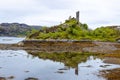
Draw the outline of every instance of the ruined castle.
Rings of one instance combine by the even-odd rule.
[[[76,14],[76,19],[78,23],[79,21],[79,11],[77,11]]]

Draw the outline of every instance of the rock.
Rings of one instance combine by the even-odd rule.
[[[28,77],[30,78],[26,78],[25,80],[40,80],[38,78]]]
[[[58,70],[68,70],[70,68],[65,67],[60,69]]]
[[[120,38],[119,38],[115,40],[118,41],[116,42],[120,43]]]
[[[100,65],[100,67],[106,68],[108,66],[112,66],[110,65]]]
[[[27,73],[31,71],[25,71]]]
[[[14,76],[10,76],[10,77],[7,78],[9,79],[14,79],[15,77]]]
[[[88,66],[80,66],[83,67],[88,67],[89,68],[93,66],[89,65],[86,65]]]
[[[19,46],[23,46],[25,44],[23,42],[19,42],[18,44]]]
[[[120,43],[120,40],[116,41],[119,43]]]
[[[0,77],[0,80],[6,80],[6,78],[4,77]]]
[[[61,71],[58,71],[54,73],[58,73],[63,74],[65,72]]]

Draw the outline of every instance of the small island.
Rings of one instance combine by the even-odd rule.
[[[101,53],[118,53],[120,50],[120,46],[119,42],[120,38],[120,27],[118,26],[111,26],[101,27],[94,30],[90,29],[86,23],[81,23],[79,19],[79,12],[76,13],[76,18],[70,16],[68,20],[65,20],[65,22],[55,26],[49,27],[43,27],[39,30],[35,30],[28,34],[26,38],[27,39],[23,41],[18,43],[17,47],[20,48],[27,50],[35,50],[41,52],[46,52],[51,53],[55,52],[59,53],[64,52],[84,52]]]
[[[65,20],[65,22],[55,26],[49,27],[43,27],[40,29],[34,29],[30,31],[27,35],[25,40],[22,41],[17,44],[11,44],[3,45],[5,44],[0,44],[0,49],[8,49],[19,50],[23,49],[24,50],[31,51],[33,50],[37,52],[44,52],[51,53],[58,52],[56,53],[69,52],[74,52],[72,53],[79,52],[83,52],[100,53],[118,53],[120,50],[120,42],[119,44],[120,38],[120,26],[111,26],[101,27],[94,30],[90,29],[86,23],[81,23],[79,19],[79,12],[80,11],[76,12],[76,18],[70,16],[68,20]]]
[[[82,23],[78,21],[80,21],[79,18],[79,12],[80,11],[76,12],[76,17],[77,18],[73,17],[70,16],[68,20],[65,20],[65,22],[55,26],[49,27],[42,27],[42,29],[34,31],[27,36],[28,41],[29,40],[33,39],[42,40],[71,40],[86,41],[99,41],[114,42],[119,41],[120,35],[120,26],[104,26],[97,28],[94,30],[90,29],[86,23]]]

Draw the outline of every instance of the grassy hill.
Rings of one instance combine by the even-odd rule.
[[[91,30],[89,29],[87,24],[83,24],[79,22],[76,22],[78,21],[74,18],[70,18],[72,19],[67,20],[63,23],[55,26],[49,27],[44,27],[40,30],[38,31],[34,31],[30,34],[29,34],[27,38],[30,39],[62,39],[77,40],[90,40],[105,41],[116,41],[116,39],[120,38],[120,30],[115,28],[109,27],[101,27],[94,30]]]

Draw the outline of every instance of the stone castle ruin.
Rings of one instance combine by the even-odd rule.
[[[80,20],[79,19],[79,11],[77,11],[76,14],[76,18],[72,17],[77,20],[78,24]],[[69,15],[69,20],[72,19],[71,15],[70,17]]]
[[[77,11],[76,14],[76,19],[79,24],[79,11]]]

